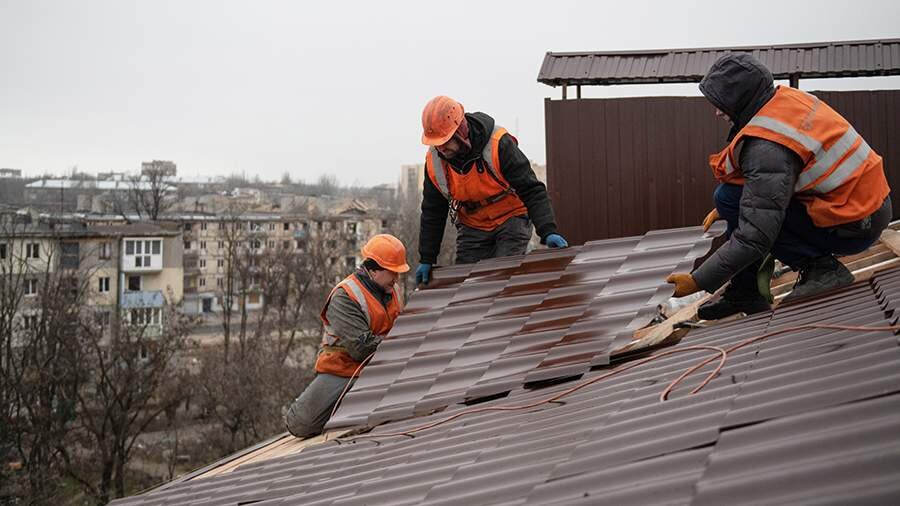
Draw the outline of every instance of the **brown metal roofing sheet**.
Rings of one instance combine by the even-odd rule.
[[[794,329],[732,352],[721,374],[695,396],[687,393],[701,382],[711,365],[688,378],[664,403],[658,398],[665,385],[709,353],[697,350],[671,354],[584,387],[554,402],[523,410],[473,413],[406,437],[389,436],[323,443],[296,454],[238,466],[232,473],[188,481],[115,504],[236,504],[241,501],[263,504],[619,504],[771,504],[823,502],[897,504],[900,500],[900,431],[900,352],[894,333],[847,330]],[[842,290],[808,301],[783,305],[772,312],[691,331],[682,342],[657,354],[696,345],[731,346],[770,331],[810,323],[885,325],[894,314],[881,306],[900,296],[900,268]],[[608,367],[585,369],[580,379],[537,387],[515,384],[505,397],[481,402],[477,407],[507,407],[545,399],[615,369],[630,368],[633,361],[625,360]],[[369,436],[403,432],[472,408],[449,402],[444,411],[376,426]],[[520,333],[499,340],[513,356],[533,344],[539,348],[552,340],[553,333],[525,337]],[[518,377],[518,362],[511,362],[508,377],[499,368],[496,378]],[[420,380],[437,382],[451,373],[446,368]],[[465,367],[459,385],[470,388],[472,376]],[[428,332],[426,341],[443,334]]]
[[[768,66],[777,79],[787,79],[793,75],[803,78],[894,75],[900,74],[900,38],[858,41],[841,41],[791,45],[676,49],[610,52],[547,52],[538,77],[539,82],[553,86],[564,85],[601,85],[676,82],[698,82],[716,59],[729,52],[748,52]]]
[[[616,335],[645,326],[656,314],[656,306],[670,296],[673,288],[663,280],[673,271],[689,269],[694,259],[707,252],[711,239],[697,227],[652,232],[642,236],[588,243],[583,246],[558,250],[538,250],[528,255],[487,260],[470,267],[465,275],[453,273],[454,283],[443,282],[432,296],[430,288],[414,292],[409,299],[410,313],[403,314],[330,421],[328,428],[377,424],[439,409],[458,403],[502,393],[524,383],[582,374],[593,366],[608,363],[608,350]],[[602,320],[608,328],[613,316],[618,325],[601,332],[584,331],[595,320]]]

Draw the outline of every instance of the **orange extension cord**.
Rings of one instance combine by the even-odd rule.
[[[678,384],[695,372],[719,357],[719,364],[689,395],[697,394],[720,373],[728,358],[728,354],[749,345],[780,334],[802,330],[815,329],[862,331],[888,331],[895,332],[900,330],[900,325],[876,327],[852,326],[825,324],[806,324],[787,328],[750,338],[728,348],[704,345],[696,345],[663,351],[659,354],[626,364],[622,367],[585,381],[554,395],[525,404],[505,406],[483,407],[467,409],[445,418],[415,427],[402,432],[357,435],[343,440],[347,442],[357,439],[401,436],[414,437],[413,433],[420,432],[449,422],[466,415],[494,411],[513,411],[530,409],[545,404],[552,403],[577,391],[602,380],[624,372],[636,367],[673,354],[703,350],[716,352],[714,356],[706,358],[684,371],[679,377],[672,381],[660,395],[660,402],[665,401]],[[350,385],[349,381],[332,411],[333,416]],[[362,362],[355,372],[354,377],[372,357],[374,353]]]

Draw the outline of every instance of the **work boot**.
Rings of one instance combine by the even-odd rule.
[[[744,313],[748,315],[771,310],[771,305],[758,291],[756,275],[761,262],[756,262],[733,277],[730,283],[719,300],[703,304],[698,310],[698,318],[705,320],[718,320],[739,313]]]
[[[834,289],[850,285],[855,281],[851,272],[839,261],[832,254],[811,260],[800,267],[798,279],[790,293],[784,300],[795,300]]]

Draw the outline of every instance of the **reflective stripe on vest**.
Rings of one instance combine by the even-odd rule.
[[[725,153],[725,168],[726,174],[730,174],[734,172],[734,167],[732,163],[731,158],[729,153]]]
[[[347,278],[337,286],[344,286],[350,289],[360,306],[362,311],[365,316],[367,325],[370,325],[371,319],[368,308],[367,300],[363,291],[363,289],[354,278]]]
[[[447,200],[452,200],[450,189],[448,184],[444,166],[436,148],[432,146],[428,149],[432,167],[437,185],[437,189],[442,193]],[[487,168],[495,179],[500,182],[506,181],[499,174],[494,166],[493,159],[493,137],[496,132],[503,128],[495,125],[491,135],[482,152],[482,158]],[[501,186],[508,188],[508,184],[501,183]]]
[[[747,124],[776,132],[797,142],[813,153],[815,164],[800,174],[795,185],[795,191],[810,191],[822,194],[830,192],[845,182],[866,160],[871,149],[852,126],[826,151],[820,142],[806,135],[789,125],[778,120],[763,116],[756,116]],[[841,159],[851,153],[829,176],[811,188],[805,188],[821,177]],[[860,144],[853,150],[858,140]]]
[[[349,289],[359,304],[366,320],[367,325],[371,326],[370,320],[371,318],[368,309],[368,304],[362,289],[356,281],[352,278],[347,278],[337,285],[329,297],[329,303],[335,291],[339,289],[343,286]],[[335,346],[338,340],[329,324],[325,322],[322,344],[328,346]]]
[[[444,196],[447,200],[451,200],[450,192],[444,167],[441,159],[436,148],[432,147],[429,150],[429,155],[431,158],[431,164],[435,179],[437,183],[437,188]]]

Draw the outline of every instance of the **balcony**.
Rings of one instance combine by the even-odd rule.
[[[156,291],[127,291],[122,294],[122,308],[126,309],[135,308],[153,308],[165,306],[165,299],[161,290]]]

